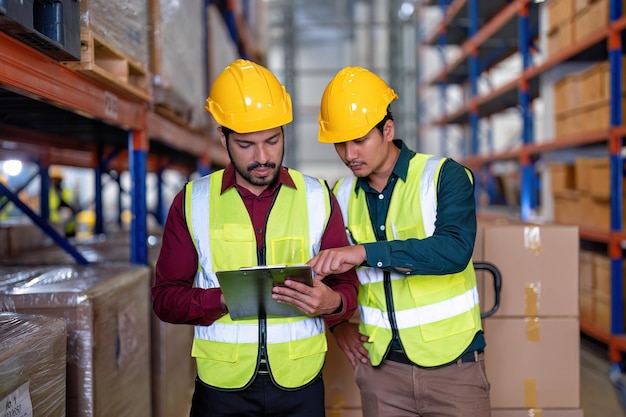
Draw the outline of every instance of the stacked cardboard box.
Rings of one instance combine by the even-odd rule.
[[[172,324],[163,322],[151,311],[149,312],[151,343],[150,342],[152,371],[151,376],[153,417],[178,417],[189,413],[196,375],[195,362],[191,355],[191,345],[193,338],[193,326]],[[121,231],[118,233],[110,232],[105,240],[79,243],[75,247],[88,261],[95,265],[107,265],[111,263],[128,263],[130,259],[128,232]],[[45,270],[44,265],[59,265],[72,264],[73,260],[70,255],[56,245],[42,250],[30,250],[14,256],[4,262],[13,265],[23,265],[33,269]],[[148,255],[152,266],[150,275],[146,276],[146,284],[150,286],[153,280],[154,266],[160,250],[160,244],[148,246]],[[160,234],[159,229],[152,229],[151,233]],[[147,297],[151,297],[148,286],[146,286]]]
[[[506,417],[521,415],[582,416],[579,401],[580,397],[578,291],[578,228],[568,226],[507,225],[482,224],[476,244],[475,258],[494,264],[501,271],[502,283],[500,306],[496,314],[484,320],[483,325],[487,342],[485,353],[485,366],[491,386],[491,399],[494,415]],[[494,293],[490,285],[480,287],[482,305],[493,305]]]
[[[354,379],[354,370],[343,352],[337,345],[331,332],[327,330],[328,348],[326,360],[323,371],[323,375],[325,387],[325,401],[326,415],[329,417],[361,417],[362,415],[360,391]],[[358,323],[358,312],[351,321]]]
[[[576,7],[575,0],[553,0],[547,4],[548,12],[548,53],[552,55],[572,45],[575,39],[575,28],[573,19],[575,14]]]
[[[205,44],[203,40],[206,36],[205,17],[205,0],[187,0],[183,3],[169,0],[150,0],[150,12],[152,24],[155,30],[151,31],[150,54],[153,89],[153,100],[158,111],[163,111],[166,116],[172,116],[184,124],[196,129],[205,129],[208,125],[208,114],[203,107],[208,93],[206,72],[197,70],[207,66]]]
[[[149,268],[136,266],[111,264],[101,267],[95,266],[83,267],[63,266],[35,267],[31,269],[24,267],[0,267],[0,304],[5,309],[19,313],[42,315],[64,319],[67,325],[66,386],[67,416],[73,417],[124,416],[142,417],[151,415],[150,374],[149,283]]]
[[[67,337],[65,319],[3,312],[0,315],[0,402],[3,416],[27,416],[66,417],[66,355]]]
[[[552,194],[554,201],[554,222],[561,224],[571,224],[606,231],[610,230],[610,216],[611,212],[610,205],[611,194],[610,189],[610,160],[606,157],[577,157],[574,163],[550,163],[549,168],[551,182]],[[626,196],[626,184],[621,192]],[[626,221],[626,213],[623,213],[623,221]]]
[[[585,305],[584,319],[586,324],[591,324],[596,328],[608,334],[612,333],[611,327],[612,319],[612,311],[611,307],[613,296],[611,280],[611,260],[606,254],[594,252],[586,252],[586,262],[588,263],[586,275],[581,274],[580,280],[581,290],[581,296],[580,300],[581,308],[581,320],[583,320],[583,311],[582,306]],[[624,278],[626,276],[626,263],[622,272]],[[626,294],[626,287],[624,287],[624,294]]]
[[[579,133],[603,130],[607,130],[610,125],[610,70],[608,61],[601,61],[582,71],[566,75],[554,85],[555,107],[555,134],[557,140],[562,137]],[[622,86],[626,79],[626,75],[622,74]],[[622,96],[622,104],[626,103],[626,98]],[[626,59],[622,59],[622,65],[626,64]],[[626,107],[622,112],[626,114]]]
[[[26,251],[33,251],[52,245],[52,239],[45,235],[43,231],[29,220],[19,219],[4,220],[0,226],[0,261],[5,261]],[[55,231],[60,232],[60,227],[55,227]]]

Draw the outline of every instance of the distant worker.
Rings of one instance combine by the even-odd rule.
[[[49,221],[54,224],[62,224],[66,237],[73,237],[76,232],[76,222],[75,218],[78,211],[73,204],[73,194],[70,188],[63,187],[63,176],[60,167],[51,165],[49,173],[50,182],[51,186],[49,192]]]

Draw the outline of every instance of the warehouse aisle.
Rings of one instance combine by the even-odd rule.
[[[581,408],[583,408],[585,417],[626,417],[626,413],[620,403],[616,392],[608,377],[609,364],[606,347],[584,337],[581,337],[581,360],[580,364],[581,374]]]

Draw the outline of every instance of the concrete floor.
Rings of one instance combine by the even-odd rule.
[[[581,379],[580,383],[581,387],[581,407],[584,411],[584,417],[626,417],[626,412],[622,406],[617,391],[611,382],[608,373],[610,365],[606,346],[589,339],[581,337],[581,358],[580,365]],[[624,381],[626,381],[626,375],[624,375]]]

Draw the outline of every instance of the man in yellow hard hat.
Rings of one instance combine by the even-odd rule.
[[[63,225],[64,231],[66,237],[74,237],[76,230],[76,222],[75,217],[78,212],[77,208],[73,205],[73,194],[71,189],[63,186],[63,175],[60,166],[52,165],[49,170],[50,185],[49,194],[49,219],[51,223]]]
[[[360,283],[359,292],[360,323],[345,322],[335,327],[333,335],[355,369],[355,377],[360,389],[364,417],[411,416],[485,417],[490,415],[489,385],[484,368],[485,339],[483,335],[475,273],[471,260],[476,232],[476,220],[473,178],[471,172],[451,159],[412,152],[401,140],[395,139],[395,126],[389,104],[399,97],[379,76],[362,67],[347,67],[337,73],[323,92],[319,117],[319,142],[334,144],[337,154],[353,174],[338,181],[334,188],[352,242],[350,246],[337,249],[322,250],[310,263],[320,275],[342,272],[356,265]]]
[[[218,134],[230,157],[230,163],[226,168],[188,183],[173,201],[166,222],[152,290],[154,311],[160,319],[167,322],[196,325],[192,353],[196,359],[197,375],[191,411],[193,417],[234,416],[324,416],[324,389],[321,374],[327,348],[325,328],[347,319],[355,312],[358,283],[354,269],[313,280],[313,287],[291,280],[274,288],[273,296],[278,302],[295,306],[304,314],[296,317],[267,317],[262,313],[257,317],[236,320],[231,317],[215,272],[222,270],[237,270],[243,267],[280,264],[289,265],[304,264],[322,249],[348,245],[338,204],[325,182],[282,166],[285,140],[284,126],[292,121],[291,98],[279,81],[265,68],[247,60],[235,60],[214,81],[206,107],[219,124]]]

